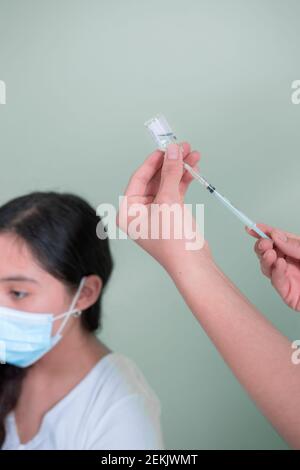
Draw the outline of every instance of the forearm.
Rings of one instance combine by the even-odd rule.
[[[214,263],[211,259],[198,253],[187,252],[180,258],[180,262],[166,268],[186,302],[233,372],[263,413],[290,445],[296,448],[300,448],[300,374],[298,368],[291,361],[291,342],[284,336],[255,308]]]

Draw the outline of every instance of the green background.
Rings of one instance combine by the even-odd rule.
[[[7,84],[7,104],[0,106],[1,202],[36,189],[70,191],[86,197],[95,207],[104,202],[117,204],[131,174],[153,149],[153,144],[143,125],[144,121],[161,111],[165,114],[180,139],[187,140],[202,153],[201,170],[215,186],[253,219],[300,233],[297,207],[299,176],[299,130],[300,106],[291,104],[291,82],[299,77],[300,2],[296,0],[199,0],[103,1],[97,0],[0,0],[0,78]],[[201,329],[163,269],[130,240],[116,240],[111,243],[116,266],[104,303],[104,327],[101,337],[110,347],[123,352],[135,360],[160,398],[166,447],[193,449],[283,449],[288,448],[250,400]],[[245,233],[242,225],[197,184],[192,183],[186,202],[205,203],[205,235],[220,266],[261,311],[292,339],[300,339],[299,317],[284,305],[260,272],[253,250],[253,240]],[[194,285],[200,296],[202,286]],[[252,348],[250,342],[242,347]]]

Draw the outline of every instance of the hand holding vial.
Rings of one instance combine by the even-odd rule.
[[[170,264],[180,264],[181,254],[186,256],[186,231],[184,231],[183,236],[176,239],[175,231],[177,226],[183,225],[187,230],[191,227],[202,241],[203,248],[198,250],[201,257],[210,255],[208,245],[203,239],[203,235],[199,233],[194,219],[184,204],[184,197],[193,178],[188,171],[183,168],[182,161],[186,162],[194,169],[200,158],[199,151],[192,151],[189,143],[183,141],[180,145],[173,143],[169,145],[166,152],[159,149],[150,154],[143,164],[133,174],[125,191],[125,201],[121,204],[117,219],[117,225],[163,265],[166,269],[170,269]],[[144,205],[145,211],[138,221],[147,228],[145,236],[134,236],[128,230],[128,226],[133,225],[134,217],[133,213],[134,205]],[[169,237],[164,238],[162,231],[163,224],[167,217],[162,214],[172,208],[179,209],[174,212],[175,216],[170,221]]]

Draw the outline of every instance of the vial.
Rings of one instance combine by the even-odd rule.
[[[167,146],[171,143],[177,143],[177,139],[176,136],[172,130],[164,115],[160,114],[146,121],[144,124],[157,145],[161,150],[165,150]]]

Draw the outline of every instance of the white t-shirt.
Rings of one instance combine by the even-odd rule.
[[[143,375],[133,361],[120,353],[112,352],[102,358],[80,382],[61,400],[44,415],[39,431],[31,440],[24,444],[20,443],[16,427],[14,412],[9,413],[6,418],[6,438],[1,449],[18,450],[86,450],[163,449],[163,442],[160,421],[160,403],[155,393],[147,383]]]

